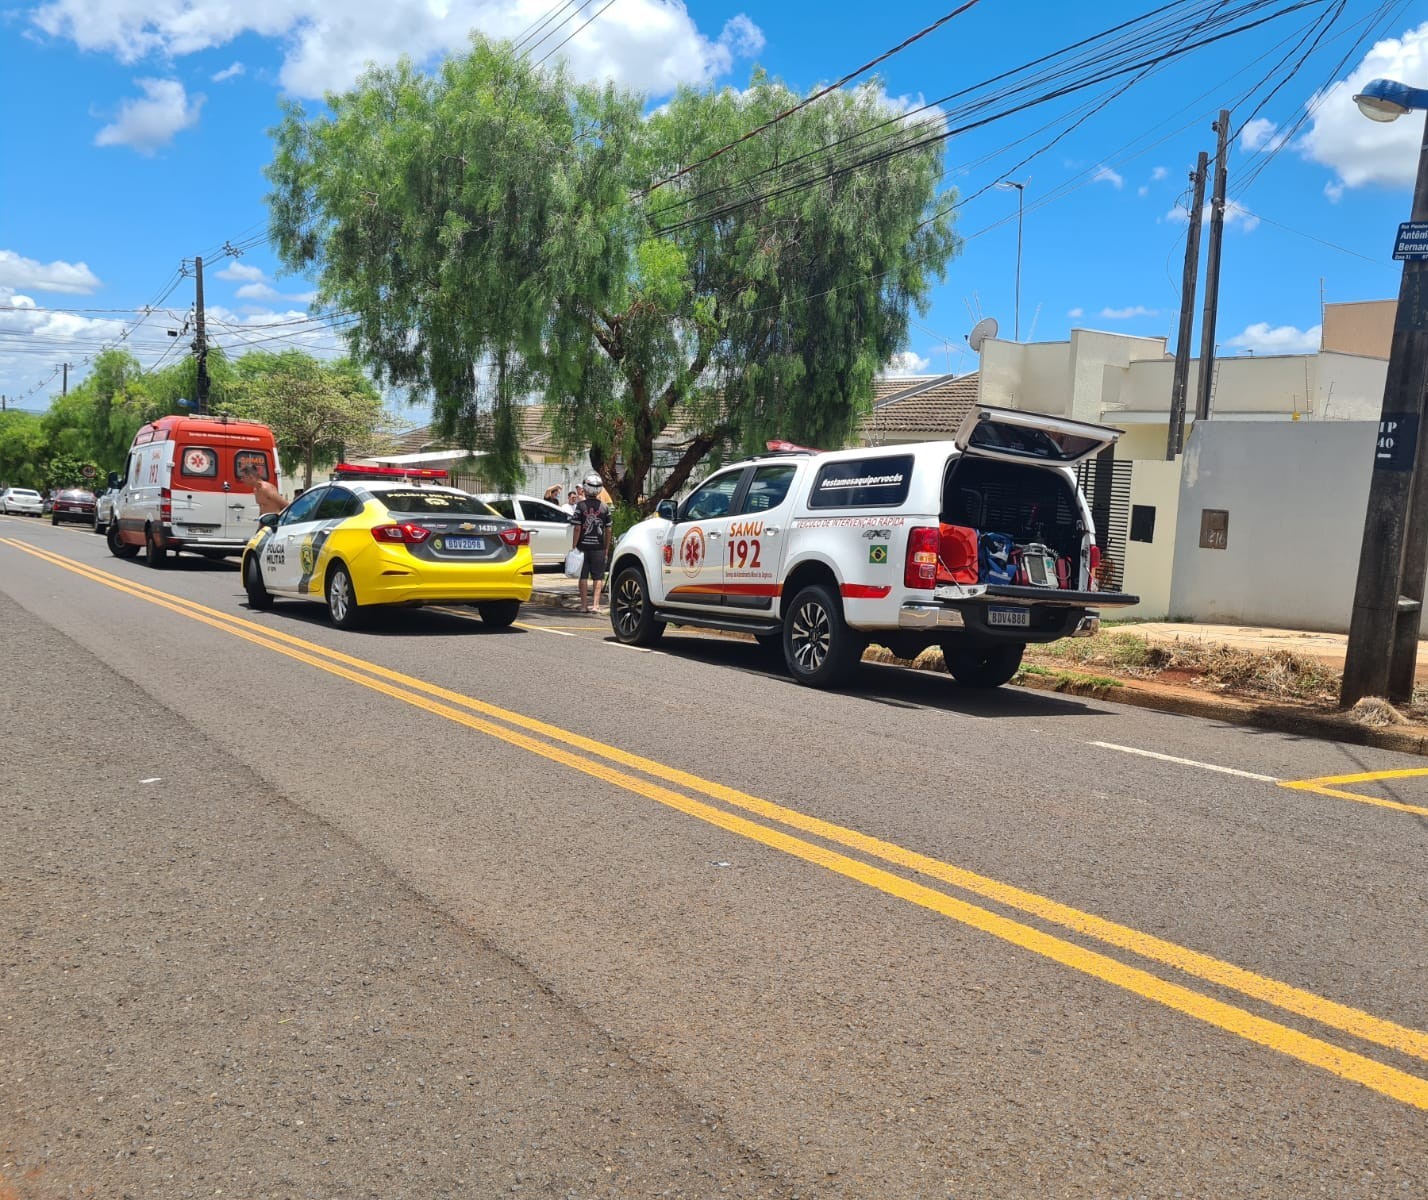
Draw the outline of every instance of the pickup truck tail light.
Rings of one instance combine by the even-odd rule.
[[[1102,555],[1100,547],[1093,543],[1090,548],[1089,555],[1089,571],[1088,590],[1094,591],[1099,589],[1098,576],[1102,560]]]
[[[160,492],[160,501],[159,510],[161,523],[167,525],[172,524],[172,498],[171,489],[163,488]]]
[[[430,536],[430,530],[410,522],[398,524],[379,525],[372,528],[371,533],[377,542],[387,544],[420,544]]]
[[[513,548],[530,544],[530,532],[517,526],[500,531],[499,538],[508,546]]]
[[[927,590],[935,589],[940,535],[939,528],[935,527],[914,527],[909,530],[906,551],[904,584],[907,588]]]

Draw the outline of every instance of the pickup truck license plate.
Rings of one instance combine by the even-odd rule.
[[[483,551],[486,547],[485,539],[480,537],[447,537],[445,541],[445,548],[454,551]]]
[[[1029,609],[1022,607],[989,607],[987,614],[988,624],[994,626],[1029,627]]]

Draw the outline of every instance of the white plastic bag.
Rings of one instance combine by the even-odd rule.
[[[584,552],[577,548],[572,548],[566,556],[564,571],[566,576],[578,578],[582,571],[584,560]]]

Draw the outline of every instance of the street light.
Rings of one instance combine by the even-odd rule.
[[[1371,478],[1340,700],[1346,707],[1369,695],[1404,701],[1412,695],[1428,558],[1428,425],[1424,408],[1428,374],[1428,260],[1421,241],[1401,229],[1395,256],[1404,261]],[[1368,119],[1387,122],[1414,110],[1428,110],[1428,91],[1390,80],[1374,79],[1353,100]],[[1418,234],[1428,227],[1428,123],[1424,125],[1409,230]]]
[[[1018,196],[1017,250],[1015,283],[1014,339],[1019,342],[1020,286],[1022,251],[1023,206],[1025,182],[1003,180],[996,185],[1003,189],[1016,189]]]

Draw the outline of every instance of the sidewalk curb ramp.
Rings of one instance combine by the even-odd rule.
[[[1009,685],[1091,699],[1106,700],[1168,713],[1258,728],[1295,736],[1346,743],[1428,757],[1428,729],[1421,726],[1376,727],[1296,706],[1241,698],[1226,694],[1208,694],[1194,690],[1121,677],[1108,684],[1106,675],[1079,678],[1073,673],[1044,674],[1023,672]],[[579,606],[574,581],[569,581],[568,590],[557,587],[534,588],[529,603],[556,610],[575,611]],[[875,649],[873,660],[914,666]]]

